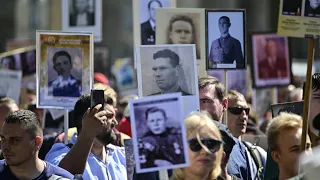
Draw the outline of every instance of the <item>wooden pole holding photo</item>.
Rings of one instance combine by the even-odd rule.
[[[271,100],[271,104],[277,104],[278,102],[278,89],[276,88],[271,88],[270,93]]]
[[[304,95],[303,114],[303,122],[302,133],[300,151],[303,152],[306,148],[306,142],[308,130],[308,121],[310,108],[309,110],[310,103],[311,91],[311,86],[312,68],[314,59],[315,47],[315,40],[313,39],[309,39],[308,50],[308,57],[307,66],[306,79]]]
[[[69,122],[69,111],[67,110],[65,110],[64,115],[64,143],[66,144],[70,143],[68,141],[68,136]]]
[[[227,78],[228,80],[227,70],[224,70],[224,79],[225,93],[226,97],[228,94],[228,82]],[[227,127],[228,120],[227,113],[227,109],[224,114],[223,122]]]

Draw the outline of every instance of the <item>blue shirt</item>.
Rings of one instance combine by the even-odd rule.
[[[127,179],[126,165],[126,161],[125,157],[124,148],[116,146],[109,144],[107,147],[107,163],[102,162],[100,159],[90,152],[83,175],[83,180],[95,180],[93,179],[101,180],[99,179],[108,180],[120,180]],[[63,143],[57,143],[52,146],[50,151],[46,154],[45,160],[53,164],[58,165],[60,162],[71,149]],[[71,140],[71,144],[75,144],[76,140],[76,136],[74,135]]]
[[[49,89],[49,94],[52,94],[52,96],[65,97],[79,97],[81,94],[81,81],[77,80],[75,77],[71,76],[69,78],[65,79],[61,76],[58,76],[57,78],[52,81],[50,81],[48,85]]]
[[[51,175],[56,175],[69,179],[73,179],[73,175],[67,171],[59,167],[46,162],[46,166],[43,172],[36,178],[34,179],[39,180],[47,180],[49,179]],[[1,171],[0,175],[0,179],[16,180],[20,180],[18,178],[14,176],[9,167],[9,166],[6,165],[5,160],[1,160],[0,163],[0,167]]]
[[[246,148],[244,144],[242,144],[242,142],[235,138],[234,139],[236,143],[233,147],[230,156],[227,166],[227,171],[229,175],[233,175],[241,179],[246,180],[250,180],[251,178],[251,173],[249,167],[249,161],[246,152]]]

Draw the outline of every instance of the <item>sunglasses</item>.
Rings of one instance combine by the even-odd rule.
[[[244,110],[247,116],[248,114],[249,116],[250,108],[243,108],[233,107],[229,107],[228,109],[231,114],[240,115]]]
[[[222,142],[222,141],[210,138],[202,138],[200,139],[202,143],[203,144],[209,149],[211,153],[215,153],[216,152],[220,149]],[[199,152],[202,148],[201,144],[199,143],[197,138],[193,138],[193,139],[188,140],[190,150],[194,152]]]

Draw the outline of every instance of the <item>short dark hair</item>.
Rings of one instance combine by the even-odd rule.
[[[184,15],[175,15],[177,16],[173,16],[170,21],[169,24],[169,31],[172,31],[172,26],[174,22],[178,21],[182,21],[186,22],[190,24],[192,28],[192,42],[195,43],[194,40],[195,42],[196,37],[195,26],[193,21],[192,18],[188,17],[190,16]],[[170,43],[172,43],[171,41]]]
[[[145,116],[147,121],[148,120],[148,116],[150,113],[161,112],[166,120],[167,118],[166,113],[163,109],[156,107],[152,107],[148,108],[145,112]]]
[[[148,9],[150,9],[151,5],[152,2],[156,2],[161,6],[159,7],[163,7],[162,3],[158,0],[150,0],[150,2],[148,4]]]
[[[6,116],[5,121],[6,124],[18,124],[22,126],[22,128],[26,130],[29,135],[33,138],[37,137],[35,136],[39,136],[43,137],[43,133],[40,121],[35,113],[31,111],[27,110],[19,110],[10,113]]]
[[[82,119],[85,113],[88,109],[90,106],[91,101],[91,97],[90,94],[83,94],[85,95],[81,95],[77,101],[74,107],[74,122],[75,122],[78,134],[81,132],[82,128]]]
[[[204,89],[206,88],[210,85],[214,85],[215,87],[215,91],[217,96],[221,103],[225,97],[226,98],[225,88],[223,84],[215,77],[211,76],[205,76],[207,77],[202,77],[198,79],[198,87],[200,91],[200,89]]]
[[[170,62],[173,67],[175,67],[179,65],[180,61],[180,59],[177,53],[169,49],[162,49],[164,50],[160,50],[156,52],[153,56],[153,58],[154,60],[160,58],[170,58]]]
[[[59,51],[55,53],[53,57],[53,63],[55,63],[55,61],[56,61],[58,57],[62,56],[66,56],[69,60],[70,64],[72,64],[71,59],[71,58],[70,54],[66,51]]]
[[[226,16],[221,16],[219,19],[219,23],[221,19],[226,19],[229,24],[230,24],[230,18]]]

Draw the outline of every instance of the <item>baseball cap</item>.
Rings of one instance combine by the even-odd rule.
[[[106,85],[109,85],[109,82],[105,75],[104,75],[101,73],[94,73],[94,80]]]

